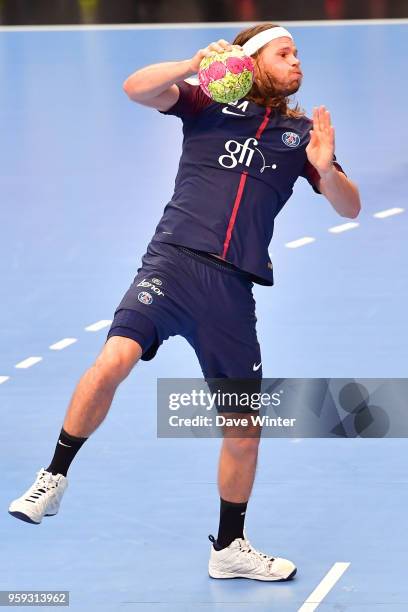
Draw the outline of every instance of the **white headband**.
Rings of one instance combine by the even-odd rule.
[[[288,37],[293,40],[292,35],[284,28],[279,26],[268,29],[258,33],[251,38],[243,45],[243,49],[246,55],[250,56],[252,55],[266,44],[277,38],[284,37]]]
[[[252,55],[268,43],[277,38],[284,37],[290,37],[293,41],[293,38],[289,31],[279,25],[278,27],[273,27],[258,33],[251,38],[245,43],[242,46],[244,53],[248,56]],[[199,85],[199,80],[197,76],[193,76],[186,79],[184,81],[192,85]]]

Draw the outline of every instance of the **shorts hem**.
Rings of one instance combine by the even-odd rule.
[[[152,320],[138,311],[128,308],[119,308],[116,312],[110,329],[107,336],[106,341],[111,337],[115,336],[126,337],[133,340],[138,343],[142,350],[142,354],[141,359],[145,361],[151,360],[155,355],[161,343],[158,337],[156,326]],[[143,325],[141,330],[135,329],[139,325]],[[153,340],[151,334],[154,335]]]

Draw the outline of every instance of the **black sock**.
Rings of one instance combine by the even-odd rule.
[[[220,550],[227,547],[235,538],[243,538],[243,532],[245,516],[247,505],[248,502],[236,503],[227,501],[220,498],[220,518],[219,529],[216,543],[213,546],[218,550]]]
[[[71,463],[73,460],[76,454],[87,439],[73,436],[69,434],[62,428],[52,461],[46,471],[50,472],[53,474],[61,474],[66,476]]]

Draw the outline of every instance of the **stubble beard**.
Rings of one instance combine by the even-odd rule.
[[[263,91],[266,97],[271,98],[285,98],[292,95],[298,91],[300,87],[301,81],[300,79],[294,79],[283,83],[279,81],[269,73],[265,72],[260,79],[260,83]]]

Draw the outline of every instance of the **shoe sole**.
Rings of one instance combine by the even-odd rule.
[[[218,573],[216,576],[215,572],[213,575],[209,574],[211,578],[216,579],[225,579],[244,578],[263,581],[285,582],[293,579],[297,572],[297,568],[295,568],[287,578],[266,578],[259,576],[242,574],[226,573]]]
[[[17,511],[9,511],[9,514],[16,518],[28,523],[35,524],[37,525],[41,523],[33,520],[27,515],[21,512]]]
[[[33,520],[27,515],[21,512],[17,511],[9,511],[9,514],[16,518],[29,523],[38,525],[42,522],[37,522]],[[58,513],[53,513],[55,514],[45,514],[44,517],[49,517],[54,516]]]

